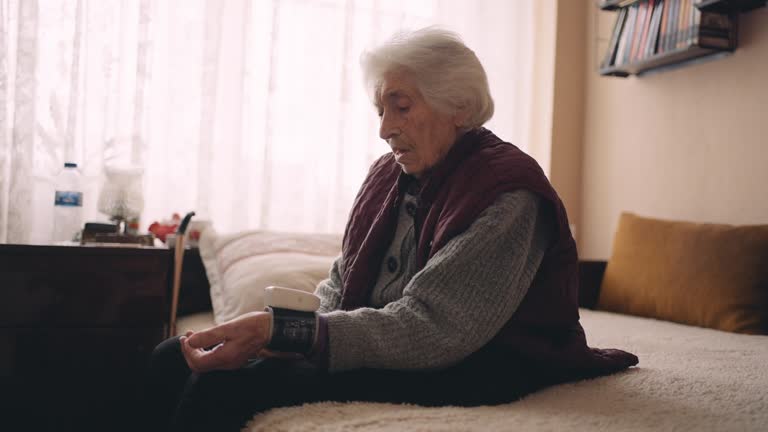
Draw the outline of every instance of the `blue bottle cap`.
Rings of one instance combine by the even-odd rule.
[[[77,164],[72,162],[66,162],[64,165],[65,168],[77,168]]]

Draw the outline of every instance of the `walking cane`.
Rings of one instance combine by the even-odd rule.
[[[191,219],[195,214],[195,212],[190,212],[185,215],[177,230],[175,240],[174,263],[174,269],[170,318],[169,323],[169,333],[166,337],[173,337],[176,333],[176,328],[178,304],[180,289],[182,268],[184,253],[184,239],[186,230]]]

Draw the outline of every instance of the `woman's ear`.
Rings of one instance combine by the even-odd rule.
[[[459,108],[453,116],[453,121],[455,126],[459,129],[466,127],[466,123],[469,115],[466,108],[461,107],[463,108]]]

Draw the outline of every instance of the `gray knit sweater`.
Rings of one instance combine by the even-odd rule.
[[[321,299],[320,312],[327,323],[328,341],[328,367],[333,371],[361,368],[416,370],[444,368],[457,363],[489,342],[513,314],[525,295],[551,239],[551,222],[543,217],[538,196],[524,190],[501,195],[492,206],[483,211],[467,231],[453,238],[429,260],[421,271],[415,273],[416,243],[412,213],[415,197],[407,194],[401,206],[396,233],[381,265],[379,278],[371,293],[367,307],[349,311],[340,311],[342,259],[336,259],[328,278],[318,285],[316,293]]]

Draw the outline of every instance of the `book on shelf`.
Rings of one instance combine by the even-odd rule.
[[[691,0],[681,0],[680,12],[679,17],[677,28],[677,38],[676,42],[675,49],[680,49],[684,47],[686,42],[686,24],[688,15],[690,14]]]
[[[682,10],[680,22],[678,24],[679,32],[679,36],[678,43],[676,48],[682,48],[686,45],[687,41],[687,34],[686,30],[689,17],[691,15],[692,5],[692,0],[682,0]]]
[[[682,17],[679,24],[680,37],[678,43],[677,48],[679,49],[683,48],[687,45],[688,41],[688,36],[686,31],[689,18],[691,16],[692,6],[692,0],[683,0],[683,4]]]
[[[678,17],[678,13],[680,4],[680,0],[672,0],[670,7],[669,20],[667,24],[667,28],[666,39],[664,42],[664,52],[671,51],[675,41],[675,30]]]
[[[733,44],[734,40],[735,27],[731,19],[727,15],[711,12],[702,12],[700,11],[694,23],[694,34],[692,41],[697,45],[728,49],[734,48]]]
[[[639,31],[643,13],[644,12],[642,2],[638,2],[634,16],[630,34],[628,36],[627,50],[626,50],[624,58],[624,63],[629,63],[633,61],[635,47],[636,43],[635,42],[636,36]]]
[[[687,26],[686,35],[686,45],[698,45],[698,32],[700,27],[697,23],[697,20],[700,20],[701,11],[697,7],[692,7]]]
[[[645,46],[643,58],[647,58],[652,56],[656,53],[657,41],[659,33],[661,18],[663,6],[665,1],[663,0],[657,0],[653,10],[652,16],[649,28],[648,37]]]
[[[667,26],[670,19],[669,13],[671,5],[672,0],[666,0],[663,5],[663,9],[661,21],[660,26],[660,31],[658,36],[657,47],[658,45],[657,52],[662,54],[665,50],[664,46],[668,34],[668,30]]]
[[[631,48],[631,40],[635,25],[638,9],[638,4],[636,3],[629,7],[626,22],[625,30],[621,32],[621,38],[618,51],[615,64],[620,65],[628,63],[628,55]]]
[[[637,53],[639,44],[642,37],[646,15],[647,8],[648,4],[646,0],[639,2],[637,19],[636,20],[634,33],[632,37],[631,51],[629,55],[628,62],[633,62],[637,60]]]
[[[615,63],[617,53],[617,49],[622,30],[627,16],[627,8],[622,8],[617,15],[616,23],[612,32],[608,47],[608,50],[602,64],[601,62],[601,67],[607,67]]]
[[[685,5],[688,0],[680,0],[680,6],[677,12],[677,23],[675,26],[675,43],[672,47],[672,50],[676,50],[682,46],[683,32],[683,25],[685,13]]]
[[[635,60],[636,61],[640,60],[645,57],[645,47],[647,43],[650,27],[650,23],[652,15],[653,8],[656,0],[648,0],[645,2],[646,6],[646,11],[642,27],[642,31],[638,48],[636,53]]]
[[[618,40],[615,49],[615,53],[611,53],[610,57],[612,57],[613,61],[605,65],[605,67],[615,64],[621,64],[624,50],[625,50],[627,33],[630,25],[630,19],[632,12],[632,8],[624,8],[620,10],[624,12],[623,22],[617,20],[613,29],[618,32]],[[620,25],[620,28],[615,28]]]

